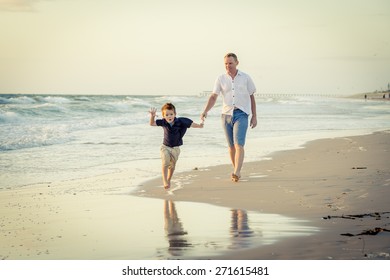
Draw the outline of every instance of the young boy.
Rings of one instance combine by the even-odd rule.
[[[170,103],[165,103],[161,109],[162,113],[163,119],[159,119],[155,120],[156,114],[156,108],[151,108],[149,112],[150,114],[150,126],[162,126],[164,130],[164,138],[163,143],[160,149],[161,156],[162,160],[162,177],[163,181],[164,189],[168,190],[171,185],[171,181],[180,152],[179,146],[183,145],[183,141],[182,139],[186,132],[187,128],[193,127],[194,128],[203,128],[203,123],[198,124],[193,122],[191,119],[182,117],[176,118],[176,110],[174,105]]]

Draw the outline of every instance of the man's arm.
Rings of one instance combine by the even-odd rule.
[[[209,98],[205,108],[203,112],[201,114],[201,120],[204,121],[204,120],[207,116],[208,111],[214,106],[218,97],[218,94],[214,93],[212,93]]]
[[[251,107],[252,115],[250,123],[251,128],[255,128],[257,125],[257,121],[256,104],[254,95],[253,93],[250,97],[251,103]]]

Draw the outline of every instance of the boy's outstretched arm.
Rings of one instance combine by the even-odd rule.
[[[194,122],[192,122],[191,127],[192,128],[203,128],[204,127],[204,123],[202,122],[199,124],[198,124]]]
[[[156,113],[157,109],[153,107],[152,108],[151,107],[149,111],[150,115],[150,126],[156,126],[156,120],[155,122]]]

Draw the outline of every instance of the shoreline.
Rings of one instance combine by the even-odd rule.
[[[307,143],[301,148],[276,152],[269,155],[271,159],[244,163],[241,182],[237,183],[230,182],[230,165],[214,166],[190,171],[174,173],[174,182],[182,187],[169,194],[161,188],[160,176],[139,185],[135,188],[129,186],[141,181],[130,171],[96,176],[89,178],[59,182],[36,184],[19,188],[8,188],[0,191],[0,235],[0,259],[31,259],[35,260],[62,259],[121,259],[142,258],[146,249],[152,253],[146,259],[154,258],[155,248],[165,249],[167,245],[162,217],[164,200],[206,203],[203,209],[210,205],[223,206],[227,209],[240,209],[267,214],[276,214],[310,222],[305,225],[321,229],[317,234],[301,237],[289,237],[273,244],[251,249],[223,252],[219,255],[198,257],[182,256],[183,259],[275,259],[279,260],[366,259],[390,259],[390,233],[384,230],[390,229],[389,207],[390,177],[387,160],[390,152],[390,130],[365,135],[314,140]],[[384,229],[375,235],[361,234],[374,228]],[[187,217],[186,224],[192,213],[190,209],[179,213]],[[137,247],[140,255],[133,255],[127,249]],[[153,199],[136,199],[140,196]],[[144,221],[154,221],[149,224]]]
[[[174,174],[173,183],[180,187],[168,194],[160,188],[160,178],[145,182],[140,188],[141,192],[134,195],[179,201],[198,202],[251,211],[276,214],[309,220],[311,225],[322,229],[319,233],[309,237],[296,237],[281,241],[276,244],[220,256],[217,259],[390,259],[390,232],[390,209],[389,205],[390,189],[390,173],[387,167],[390,150],[390,131],[382,131],[366,135],[314,140],[305,144],[303,149],[288,150],[270,154],[271,160],[244,163],[242,178],[238,184],[230,181],[231,165],[223,165]]]

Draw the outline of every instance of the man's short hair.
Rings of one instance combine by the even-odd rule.
[[[233,53],[228,53],[223,57],[225,58],[229,57],[233,57],[236,62],[238,61],[237,55]]]

